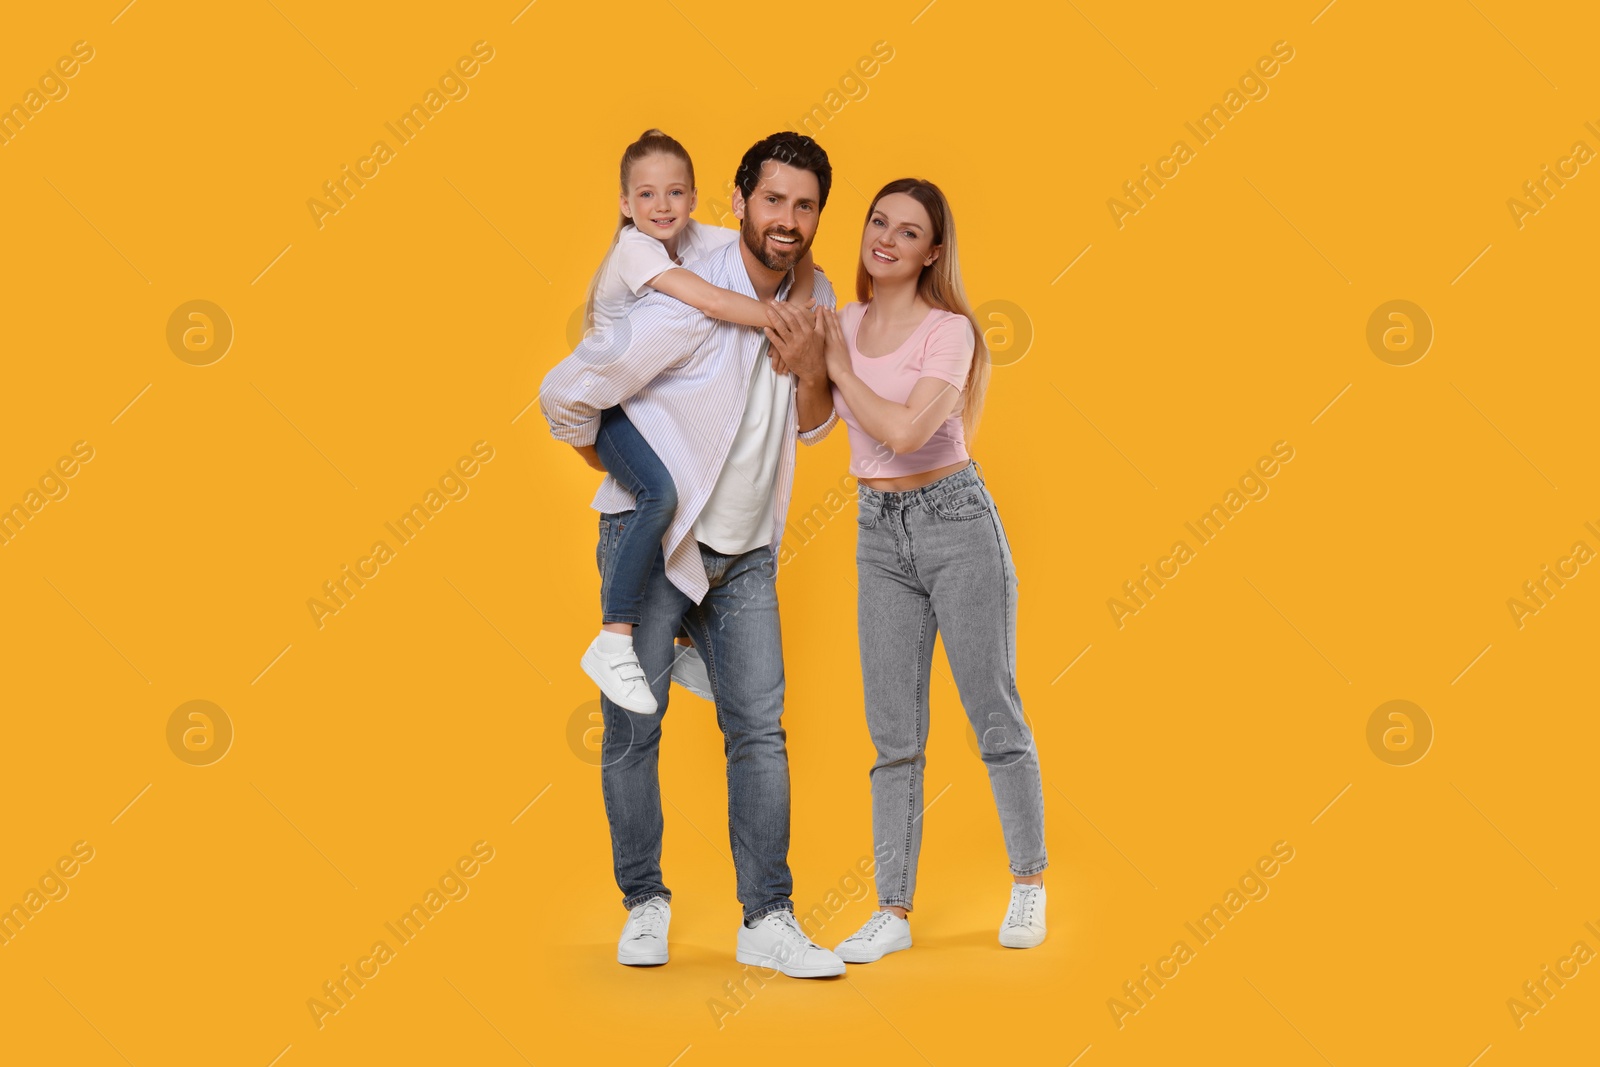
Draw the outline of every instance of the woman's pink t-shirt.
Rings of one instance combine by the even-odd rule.
[[[855,374],[879,397],[905,405],[918,379],[931,376],[963,390],[974,353],[975,339],[972,323],[965,316],[935,308],[898,348],[884,356],[866,357],[857,349],[855,339],[867,305],[853,302],[838,313],[842,332],[847,342]],[[848,424],[852,458],[849,473],[858,477],[896,477],[929,471],[967,459],[960,404],[921,448],[900,456],[861,427],[838,388],[832,387],[833,404],[840,418]]]

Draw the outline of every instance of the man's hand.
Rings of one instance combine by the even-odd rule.
[[[606,468],[598,455],[596,447],[592,444],[589,445],[572,445],[588,465],[595,469],[605,472]]]
[[[774,323],[765,330],[770,343],[769,350],[773,358],[773,368],[778,373],[791,373],[804,382],[826,378],[824,355],[823,307],[808,313],[783,302],[768,304],[769,317]]]

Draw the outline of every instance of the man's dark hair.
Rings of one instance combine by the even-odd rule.
[[[753,145],[744,155],[736,171],[735,182],[745,199],[751,196],[760,177],[763,165],[769,160],[812,172],[819,182],[819,212],[825,207],[830,190],[832,173],[827,154],[811,137],[791,131],[781,131],[770,135]]]

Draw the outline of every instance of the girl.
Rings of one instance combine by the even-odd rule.
[[[1013,885],[998,940],[1007,947],[1031,948],[1045,937],[1043,798],[1038,758],[1016,687],[1017,576],[999,513],[967,448],[981,413],[988,377],[988,354],[961,285],[953,217],[943,193],[931,182],[905,178],[887,184],[873,199],[862,236],[856,303],[825,317],[825,351],[836,410],[849,427],[853,474],[858,477],[858,621],[867,724],[878,755],[870,774],[879,910],[835,951],[848,962],[866,963],[911,946],[909,923],[920,847],[933,643],[940,632],[963,706],[979,741],[1001,822]]]
[[[715,286],[684,267],[739,238],[738,231],[700,224],[689,217],[697,202],[692,160],[681,144],[658,129],[649,129],[625,150],[620,163],[620,214],[613,244],[591,281],[585,319],[589,340],[601,339],[603,358],[626,358],[628,312],[649,287],[671,296],[714,318],[753,327],[781,324],[759,300]],[[611,580],[602,586],[602,629],[580,659],[583,668],[613,702],[633,713],[652,714],[659,710],[633,648],[632,630],[639,622],[642,597],[657,551],[678,507],[672,477],[620,407],[605,409],[594,448],[606,471],[637,498],[632,521],[622,524],[611,548]],[[679,637],[681,648],[672,677],[706,699],[712,699],[705,667],[684,635]],[[813,289],[812,258],[809,251],[797,266],[789,299],[809,307]]]

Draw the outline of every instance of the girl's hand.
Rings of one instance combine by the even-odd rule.
[[[764,331],[769,338],[768,352],[773,372],[779,375],[790,373],[789,369],[776,347],[770,344],[770,338],[773,330],[784,327],[785,323],[780,313],[773,309],[779,306],[779,301],[773,300],[766,303],[766,312],[771,327]]]
[[[824,346],[824,355],[829,377],[836,380],[853,372],[851,357],[835,310],[822,307],[819,311],[823,328]]]

